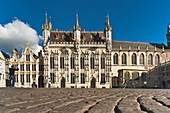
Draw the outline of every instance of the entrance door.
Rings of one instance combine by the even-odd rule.
[[[168,80],[167,83],[167,88],[170,88],[170,80]]]
[[[162,84],[163,88],[166,88],[166,82],[164,81],[162,81]]]
[[[118,87],[118,77],[112,77],[112,88]]]
[[[39,88],[43,88],[44,86],[44,76],[42,75],[40,75],[38,79],[38,86]]]
[[[96,88],[96,79],[93,77],[91,81],[91,88]]]
[[[65,88],[65,81],[66,81],[64,77],[62,77],[61,82],[61,88]]]

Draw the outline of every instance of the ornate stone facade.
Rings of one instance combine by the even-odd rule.
[[[39,76],[42,76],[43,74],[43,68],[42,70],[43,62],[43,58],[41,54],[41,51],[37,57],[30,49],[29,46],[29,42],[26,43],[26,47],[22,52],[20,59],[19,56],[16,50],[13,51],[13,55],[10,59],[10,66],[13,65],[15,66],[13,67],[18,67],[19,69],[19,70],[15,72],[15,87],[22,87],[27,88],[36,87],[40,84],[38,82]]]
[[[112,28],[109,22],[109,17],[107,17],[105,22],[104,31],[82,31],[78,21],[78,16],[76,17],[76,21],[74,26],[73,31],[68,31],[52,30],[52,24],[48,20],[46,15],[44,23],[42,27],[43,38],[44,62],[44,73],[45,85],[46,87],[71,88],[102,88],[123,87],[124,82],[129,82],[134,81],[138,83],[138,87],[143,87],[143,84],[146,80],[146,76],[148,71],[159,65],[167,59],[170,58],[164,54],[169,54],[169,49],[163,44],[158,44],[138,42],[116,41],[112,41]]]

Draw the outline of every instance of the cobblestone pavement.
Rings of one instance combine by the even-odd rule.
[[[168,89],[50,89],[46,88],[42,89],[28,89],[20,88],[22,89],[16,88],[1,88],[0,91],[0,113],[170,113],[170,90]]]

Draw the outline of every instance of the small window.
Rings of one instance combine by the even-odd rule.
[[[26,61],[30,61],[30,55],[26,55]]]

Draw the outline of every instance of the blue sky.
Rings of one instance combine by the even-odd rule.
[[[49,16],[51,16],[51,21],[53,26],[53,30],[57,29],[62,30],[72,30],[75,23],[76,14],[78,13],[79,17],[79,23],[82,30],[96,30],[100,31],[104,29],[105,16],[109,15],[110,19],[110,23],[113,29],[113,40],[133,41],[142,42],[147,42],[162,43],[166,44],[166,36],[167,26],[170,21],[170,10],[169,8],[170,0],[1,0],[0,9],[0,23],[2,26],[12,22],[16,18],[22,22],[29,25],[33,29],[37,32],[36,36],[40,37],[42,35],[41,28],[44,21],[45,11],[47,10]]]

